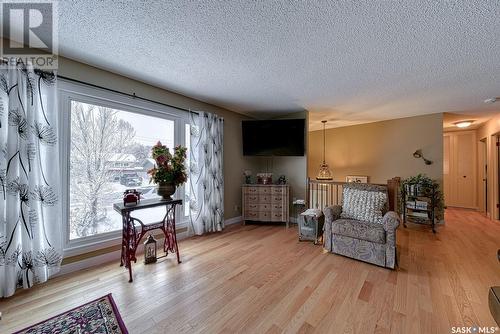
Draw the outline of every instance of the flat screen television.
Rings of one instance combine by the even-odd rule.
[[[243,155],[248,156],[303,156],[305,151],[305,119],[287,119],[284,120],[242,121],[243,149]]]

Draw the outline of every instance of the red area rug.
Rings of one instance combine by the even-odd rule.
[[[111,294],[102,297],[82,305],[24,329],[15,333],[43,334],[62,333],[67,334],[71,333],[86,334],[108,333],[109,334],[129,334],[121,317]]]

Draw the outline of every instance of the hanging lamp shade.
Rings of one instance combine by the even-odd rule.
[[[328,165],[325,160],[326,140],[326,130],[325,126],[327,121],[323,119],[322,124],[323,122],[323,161],[320,167],[318,174],[316,178],[318,180],[333,180],[333,178],[331,170],[330,170]]]
[[[329,168],[328,164],[327,164],[323,162],[320,167],[320,169],[316,178],[318,180],[332,180],[333,178],[332,174]]]

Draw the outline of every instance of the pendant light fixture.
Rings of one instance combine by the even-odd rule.
[[[333,179],[332,174],[325,160],[326,140],[326,130],[325,126],[327,121],[323,119],[322,124],[323,122],[323,161],[320,167],[319,173],[318,174],[316,178],[318,180],[331,180]]]

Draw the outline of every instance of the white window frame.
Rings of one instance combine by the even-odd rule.
[[[75,101],[107,107],[133,113],[161,118],[174,121],[174,145],[185,145],[185,124],[189,124],[189,113],[175,108],[156,103],[133,98],[126,95],[87,85],[66,80],[59,78],[58,83],[59,125],[61,176],[63,228],[61,232],[64,243],[64,257],[73,256],[121,244],[122,233],[121,229],[116,231],[102,233],[92,236],[70,240],[69,215],[70,195],[69,188],[70,184],[69,180],[70,176],[69,170],[70,160],[71,101]],[[189,217],[184,216],[184,210],[181,206],[176,212],[177,228],[187,227]],[[184,200],[184,187],[180,187],[177,193]]]

